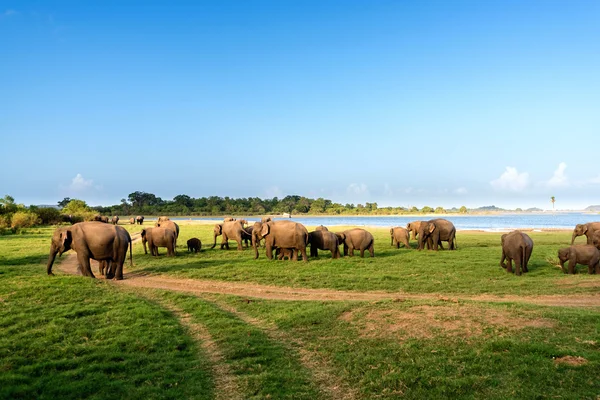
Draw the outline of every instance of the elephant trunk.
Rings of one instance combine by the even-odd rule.
[[[576,232],[574,231],[572,235],[572,238],[571,245],[573,245],[575,238],[578,236]]]
[[[393,246],[394,242],[393,244],[394,240],[393,233],[391,235],[391,246]]]
[[[211,249],[214,249],[215,245],[216,247],[217,236],[219,235],[215,234],[214,235],[214,241],[212,247],[211,245]]]
[[[255,254],[254,257],[256,259],[259,257],[258,248],[259,241],[256,238],[256,236],[253,232],[252,237],[252,245]]]
[[[422,250],[424,248],[423,243],[423,235],[419,235],[418,240],[418,250]]]
[[[56,257],[58,250],[53,247],[51,247],[48,260],[47,267],[47,274],[50,275],[54,275],[52,272],[52,267]]]

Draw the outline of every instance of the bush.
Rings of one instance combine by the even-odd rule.
[[[47,207],[49,208],[36,208],[35,212],[41,220],[41,224],[46,225],[54,225],[62,222],[62,217],[60,212],[58,209]]]
[[[11,215],[9,214],[5,215],[0,215],[0,229],[2,229],[10,227]]]
[[[33,226],[39,223],[40,221],[39,217],[35,213],[29,212],[19,211],[14,213],[11,220],[11,227],[14,229],[19,229]]]

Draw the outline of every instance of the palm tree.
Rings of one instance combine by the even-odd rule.
[[[553,209],[554,211],[555,196],[551,196],[551,200]]]

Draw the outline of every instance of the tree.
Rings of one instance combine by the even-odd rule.
[[[65,198],[57,203],[60,208],[64,208],[71,200],[69,197],[65,197]]]
[[[445,213],[445,212],[444,208],[440,206],[441,207],[437,207],[435,210],[435,212],[436,214]]]
[[[468,210],[467,211],[466,205],[465,207],[464,205],[460,207],[459,212],[459,213],[464,214],[466,214]]]
[[[551,196],[551,200],[553,209],[554,211],[555,196]]]
[[[428,206],[424,206],[421,210],[422,213],[431,213],[435,210],[434,209]]]
[[[10,213],[12,213],[16,211],[18,207],[15,203],[15,199],[11,196],[10,195],[6,195],[2,198],[0,198],[0,212],[5,214]]]

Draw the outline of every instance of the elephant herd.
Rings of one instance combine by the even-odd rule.
[[[212,249],[216,246],[217,236],[222,236],[221,249],[229,249],[229,240],[237,241],[237,249],[241,250],[251,242],[255,259],[259,258],[259,247],[264,246],[267,258],[298,260],[301,254],[303,261],[308,262],[306,247],[310,246],[310,257],[318,257],[318,250],[329,251],[333,259],[342,258],[339,246],[343,246],[343,256],[353,256],[356,249],[363,258],[366,250],[374,258],[374,239],[371,233],[361,228],[355,228],[339,232],[331,232],[323,224],[310,233],[301,223],[287,220],[273,220],[265,218],[249,227],[244,219],[225,218],[223,222],[215,225],[213,230],[214,238]],[[132,241],[128,231],[117,225],[119,218],[115,216],[109,222],[108,217],[97,216],[95,221],[77,223],[69,227],[57,228],[52,237],[47,268],[48,275],[52,275],[52,267],[56,256],[70,249],[75,250],[84,276],[94,277],[90,267],[90,258],[100,262],[99,273],[107,278],[123,279],[123,266],[128,248],[132,265]],[[456,250],[456,230],[452,222],[444,219],[435,219],[427,221],[412,221],[405,227],[394,227],[390,229],[391,245],[397,248],[402,244],[410,249],[410,239],[417,240],[417,249],[444,249],[442,242],[447,242],[449,250]],[[587,265],[589,273],[600,274],[600,221],[577,225],[573,232],[571,246],[558,250],[561,269],[566,273],[575,273],[576,264]],[[512,274],[514,261],[516,276],[527,271],[534,243],[527,234],[517,230],[500,236],[502,252],[500,266]],[[175,256],[180,227],[167,217],[159,217],[154,227],[145,228],[140,232],[145,253],[158,256],[158,247],[166,247],[168,256]],[[202,245],[197,237],[187,241],[188,252],[199,252]],[[575,238],[583,235],[587,237],[587,245],[573,245]],[[129,222],[143,224],[144,216],[139,216]],[[568,268],[563,266],[568,261]]]

